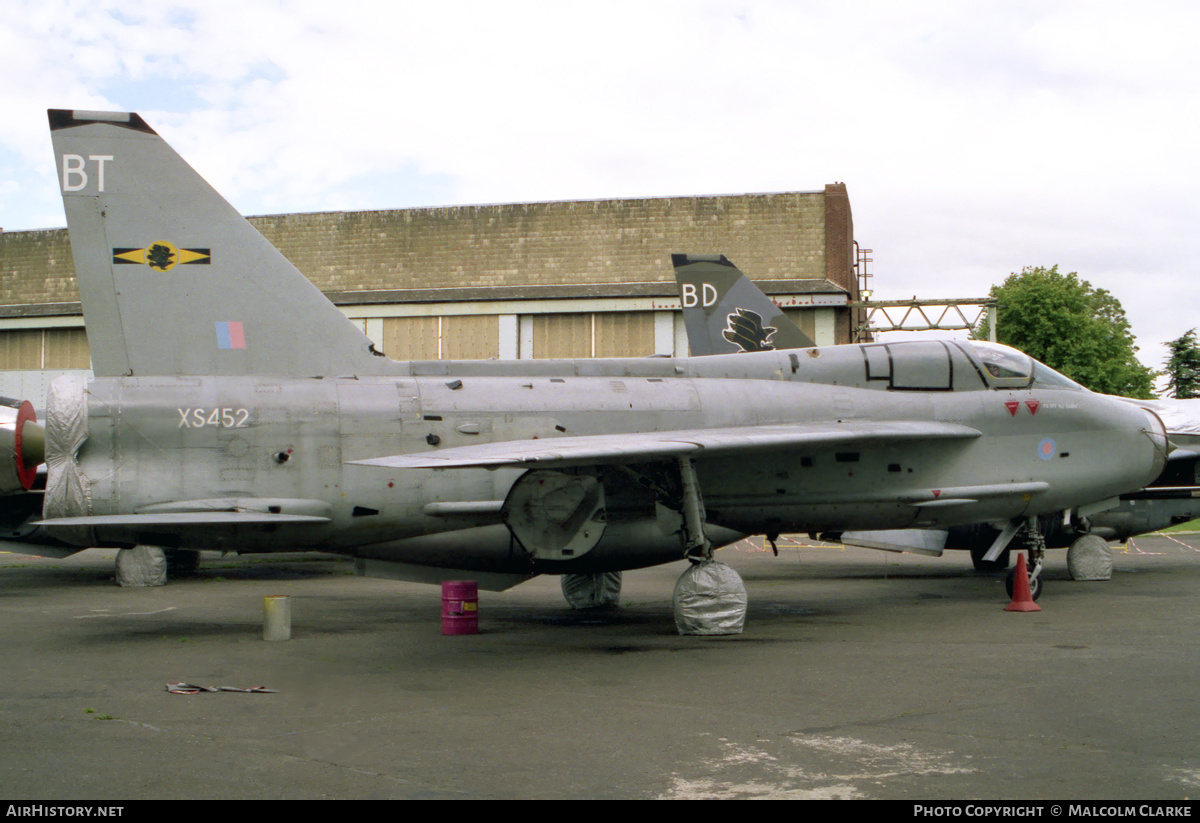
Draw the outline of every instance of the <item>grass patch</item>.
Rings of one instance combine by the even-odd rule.
[[[1160,533],[1189,532],[1200,531],[1200,520],[1194,520],[1179,524],[1160,530]]]
[[[1173,531],[1200,531],[1200,519],[1197,521],[1189,521],[1186,523],[1178,523],[1175,525],[1170,525],[1164,529],[1159,529],[1157,534],[1169,534]]]

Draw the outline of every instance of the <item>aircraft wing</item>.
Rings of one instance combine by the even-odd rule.
[[[118,528],[136,532],[150,530],[190,530],[220,527],[272,528],[283,525],[320,525],[331,521],[331,508],[327,502],[316,500],[273,498],[214,498],[155,504],[135,513],[80,516],[39,520],[32,523],[53,535],[56,530],[84,527]]]
[[[398,469],[496,468],[542,466],[561,468],[576,466],[639,463],[686,456],[700,459],[781,450],[889,443],[901,441],[971,439],[982,435],[977,429],[957,424],[920,421],[849,421],[798,425],[794,424],[574,436],[496,442],[427,452],[356,460],[350,464]]]
[[[85,516],[60,518],[36,521],[32,524],[48,529],[84,526],[166,527],[245,526],[264,526],[329,523],[331,518],[318,516],[279,514],[251,512],[195,512],[191,513],[165,513]]]

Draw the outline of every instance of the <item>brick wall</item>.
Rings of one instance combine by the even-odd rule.
[[[287,215],[253,218],[256,227],[323,290],[340,292],[361,290],[648,282],[674,280],[669,261],[672,252],[725,253],[759,279],[823,279],[826,267],[824,193],[793,193],[768,195],[567,202],[386,211]]]
[[[673,252],[724,253],[755,280],[826,279],[844,286],[852,282],[852,226],[845,185],[835,184],[820,192],[566,202],[379,211],[293,214],[250,218],[252,223],[322,290],[330,292],[467,287],[674,282],[669,258]],[[65,230],[0,233],[0,306],[78,302],[70,253]],[[53,313],[43,304],[37,313]]]
[[[65,229],[18,232],[0,232],[0,305],[77,303],[79,299],[70,247]]]

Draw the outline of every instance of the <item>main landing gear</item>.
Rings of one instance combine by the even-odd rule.
[[[694,467],[689,457],[681,457],[678,461],[680,484],[679,510],[682,515],[682,534],[685,556],[692,564],[677,580],[673,595],[673,611],[678,632],[683,635],[711,635],[740,634],[743,629],[747,605],[747,596],[744,584],[734,568],[713,559],[713,546],[704,533],[704,507]]]

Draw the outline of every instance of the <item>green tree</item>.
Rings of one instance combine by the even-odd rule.
[[[997,341],[1025,352],[1096,392],[1146,399],[1151,399],[1155,372],[1137,361],[1137,349],[1121,303],[1106,290],[1094,288],[1075,273],[1061,274],[1055,267],[1026,267],[1018,274],[1011,274],[1002,285],[992,287],[990,296],[997,300]],[[975,331],[976,338],[986,339],[988,331],[985,319]]]
[[[1169,351],[1169,356],[1165,363],[1165,373],[1168,377],[1167,394],[1178,399],[1184,399],[1200,397],[1200,345],[1196,338],[1196,329],[1193,328],[1180,337],[1165,344]]]

